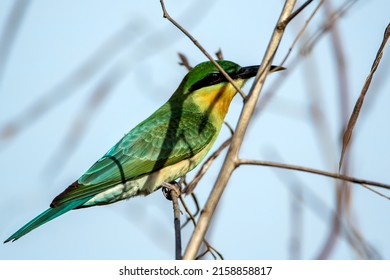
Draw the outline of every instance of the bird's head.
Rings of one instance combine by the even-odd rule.
[[[180,94],[185,95],[190,94],[198,90],[219,84],[223,85],[228,82],[224,76],[212,62],[208,61],[199,64],[189,71],[182,81],[177,91],[180,91]],[[244,79],[248,79],[256,75],[259,66],[242,67],[235,63],[230,61],[222,60],[217,60],[217,62],[233,80]]]
[[[190,94],[196,91],[205,89],[209,87],[216,86],[222,87],[226,85],[228,81],[225,77],[212,62],[208,61],[199,64],[189,71],[182,81],[175,93],[175,94],[186,95]],[[236,81],[238,86],[242,87],[246,80],[253,77],[257,74],[260,65],[243,67],[233,62],[225,60],[218,60],[216,61],[233,80]],[[283,70],[283,67],[271,66],[271,72],[276,71]]]
[[[211,107],[216,108],[223,117],[226,113],[231,101],[237,92],[235,88],[231,85],[225,77],[212,62],[208,61],[199,64],[189,71],[182,81],[177,89],[170,99],[174,104],[190,103],[199,107],[203,110],[210,110]],[[239,88],[243,87],[246,81],[256,75],[260,65],[243,67],[233,62],[225,60],[217,60],[217,62],[234,81]],[[271,71],[277,71],[285,68],[282,67],[271,66]]]

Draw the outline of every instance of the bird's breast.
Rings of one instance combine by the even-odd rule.
[[[202,111],[214,122],[214,124],[222,125],[224,119],[228,111],[231,102],[237,92],[235,88],[229,83],[225,83],[223,84],[219,84],[205,88],[200,89],[200,90],[193,94],[193,101],[199,108]],[[239,80],[235,82],[240,88],[244,85],[245,81],[243,80]]]

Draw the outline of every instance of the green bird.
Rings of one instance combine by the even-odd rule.
[[[213,63],[208,61],[199,64],[188,73],[168,101],[128,133],[101,158],[96,162],[76,181],[67,188],[52,201],[49,208],[21,228],[7,239],[4,243],[18,239],[34,229],[55,218],[71,210],[100,205],[105,205],[139,195],[147,195],[159,189],[164,182],[170,182],[183,176],[197,166],[207,154],[214,143],[219,133],[230,104],[237,91],[218,70]],[[259,66],[242,67],[235,63],[228,61],[220,60],[216,62],[224,69],[240,88],[244,85],[247,80],[257,74]],[[277,71],[284,68],[272,66],[271,71]]]

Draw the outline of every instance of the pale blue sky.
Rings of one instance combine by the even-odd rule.
[[[4,240],[24,224],[47,208],[53,198],[76,179],[123,135],[167,100],[187,71],[178,65],[177,51],[186,54],[192,66],[207,59],[188,39],[163,17],[159,1],[32,1],[28,7],[0,78],[0,129],[23,113],[35,102],[50,92],[54,95],[68,87],[63,99],[11,140],[0,139],[0,167],[2,195],[0,199],[0,240]],[[315,258],[321,250],[329,232],[331,221],[330,211],[334,210],[335,181],[327,178],[265,167],[243,167],[236,170],[220,203],[207,239],[228,259],[289,259],[293,226],[300,223],[291,213],[293,198],[291,189],[301,187],[303,192],[300,258],[307,259]],[[340,150],[341,128],[337,76],[333,46],[327,34],[317,44],[311,57],[294,66],[298,48],[294,49],[286,65],[287,71],[268,77],[264,93],[278,84],[276,95],[251,124],[240,154],[244,158],[279,161],[332,171],[336,170]],[[158,191],[147,197],[140,197],[103,207],[97,207],[71,212],[35,230],[15,243],[0,245],[0,259],[174,259],[174,237],[171,204]],[[211,54],[222,48],[225,58],[243,65],[259,64],[282,6],[282,1],[168,1],[166,5],[170,14],[189,30]],[[389,50],[385,49],[383,59],[374,78],[353,136],[351,155],[351,176],[389,183],[390,132],[387,126],[390,85],[388,77],[390,58]],[[349,92],[348,115],[351,111],[371,66],[389,20],[390,3],[385,0],[357,2],[340,21],[339,29],[345,54]],[[390,242],[389,201],[357,185],[352,185],[351,215],[356,226],[382,258],[390,259]],[[299,30],[318,1],[314,1],[309,8],[288,27],[273,63],[280,63]],[[224,154],[215,164],[196,189],[200,205],[204,204],[217,176]],[[330,130],[322,135],[320,144],[310,110],[312,96],[316,96]],[[64,150],[65,141],[76,120],[91,117],[74,149]],[[87,114],[88,101],[103,81],[107,81],[111,89],[91,116]],[[344,237],[340,237],[330,258],[353,260],[356,256]],[[79,85],[68,82],[62,87],[57,86],[90,58],[95,62],[92,68],[82,72],[85,77]],[[227,119],[234,128],[243,103],[238,95],[233,101]],[[0,12],[0,33],[3,29],[14,1],[4,1]],[[321,11],[305,35],[312,34],[323,23],[324,15]],[[230,134],[225,127],[215,145],[222,143]],[[193,229],[190,225],[183,232],[184,245]],[[106,43],[118,33],[116,42]],[[325,153],[323,142],[330,146]]]

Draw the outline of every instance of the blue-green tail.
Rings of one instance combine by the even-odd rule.
[[[48,209],[42,213],[25,225],[12,235],[6,240],[5,239],[4,243],[11,241],[13,242],[31,231],[36,228],[65,213],[80,206],[90,199],[90,197],[78,200],[72,201],[63,205],[53,208]]]

